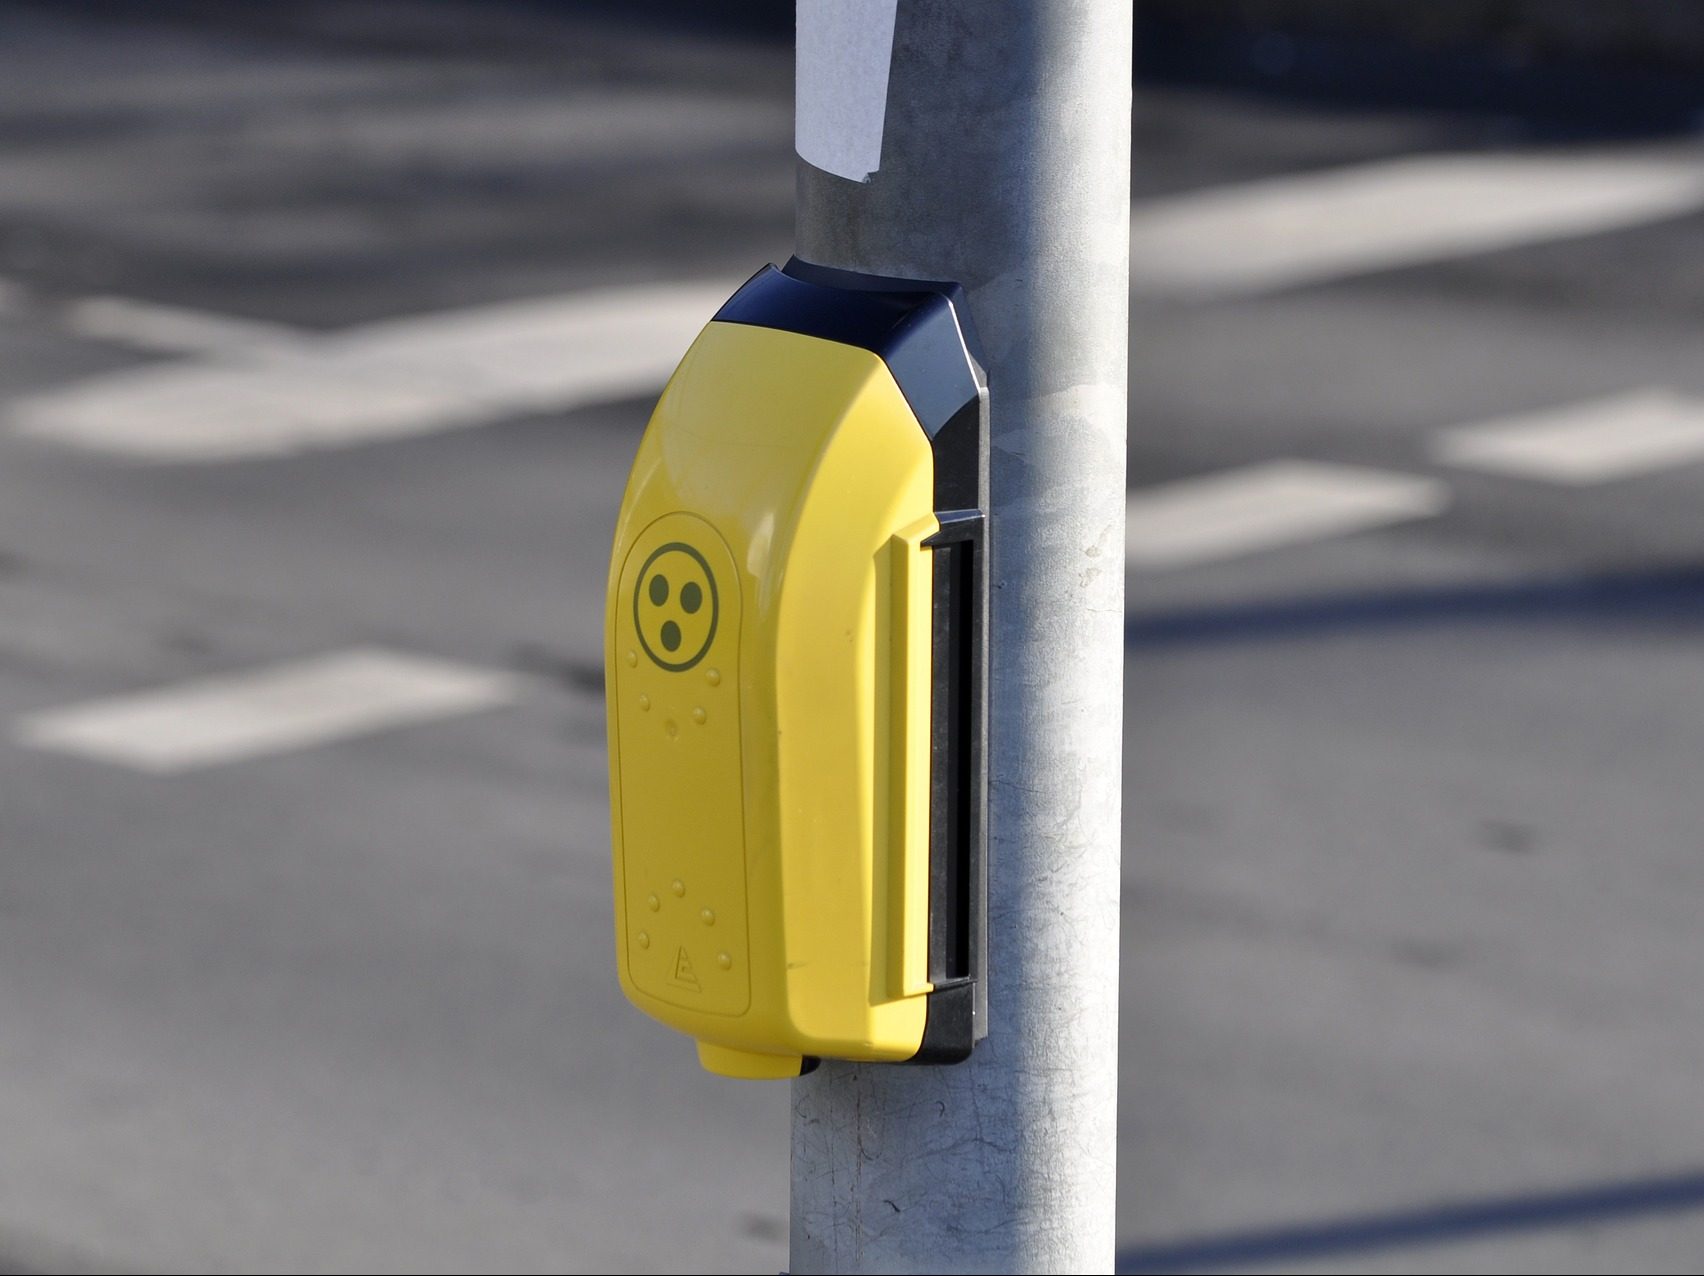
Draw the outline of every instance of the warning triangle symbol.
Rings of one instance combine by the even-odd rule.
[[[695,990],[700,990],[701,986],[695,972],[689,956],[684,946],[678,948],[673,978],[675,982]]]

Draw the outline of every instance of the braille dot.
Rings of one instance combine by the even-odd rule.
[[[696,724],[703,725],[707,719],[706,711],[701,707],[697,707],[693,709],[691,716]]]
[[[702,588],[695,582],[689,582],[681,588],[679,601],[682,608],[687,614],[693,614],[697,612],[703,601]]]
[[[700,916],[702,921],[706,926],[710,926],[714,925],[716,917],[714,911],[708,908],[701,910]]]
[[[636,652],[630,649],[626,654],[626,660],[629,666],[636,666],[638,658]]]
[[[648,948],[650,944],[650,938],[647,932],[642,931],[637,934],[637,940],[638,946],[642,949]]]
[[[638,698],[638,705],[642,711],[648,711],[651,706],[649,695],[641,693]]]
[[[708,684],[713,687],[719,685],[721,681],[721,675],[719,669],[713,668],[706,669],[705,677]]]
[[[661,641],[666,650],[673,652],[677,650],[681,643],[681,632],[679,626],[673,621],[666,621],[661,629]]]
[[[718,953],[717,960],[719,967],[724,970],[730,969],[732,963],[730,955],[725,952]]]
[[[671,884],[670,888],[673,894],[678,897],[684,896],[685,892],[685,887],[683,882],[679,879],[675,879]]]
[[[650,893],[647,898],[647,905],[650,911],[657,912],[660,908],[660,898],[654,893]]]
[[[678,730],[678,726],[672,719],[665,722],[665,733],[671,739],[677,738]]]
[[[655,605],[661,606],[666,602],[669,596],[669,583],[665,576],[659,574],[652,577],[648,589],[650,601]]]

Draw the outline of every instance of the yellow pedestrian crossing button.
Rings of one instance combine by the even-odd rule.
[[[985,387],[958,286],[848,274],[794,261],[758,272],[705,327],[670,380],[639,446],[616,530],[605,617],[618,971],[628,997],[654,1017],[696,1038],[704,1066],[732,1076],[795,1076],[818,1057],[945,1063],[965,1058],[986,1030],[984,845],[988,454]]]

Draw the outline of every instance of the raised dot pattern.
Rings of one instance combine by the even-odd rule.
[[[713,927],[718,919],[715,911],[707,906],[699,909],[698,918],[705,927]],[[678,898],[685,898],[688,888],[681,878],[670,881],[669,892]],[[717,966],[724,971],[732,970],[732,957],[727,951],[719,951],[716,956]],[[657,892],[649,892],[646,897],[646,905],[649,911],[655,913],[660,911],[662,902]],[[649,949],[651,938],[647,931],[641,930],[635,934],[635,941],[640,949]]]

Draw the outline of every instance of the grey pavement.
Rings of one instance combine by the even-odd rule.
[[[0,741],[0,1269],[778,1270],[785,1264],[788,1090],[703,1075],[687,1043],[624,1005],[614,978],[599,653],[608,534],[649,401],[633,398],[481,428],[266,460],[183,466],[123,462],[0,433],[0,719],[368,644],[513,672],[524,690],[514,706],[164,778]],[[1443,478],[1454,501],[1443,516],[1192,568],[1129,575],[1119,1246],[1130,1257],[1249,1233],[1697,1173],[1704,1165],[1704,790],[1704,682],[1699,679],[1703,468],[1572,489],[1435,467],[1425,441],[1436,428],[1657,383],[1704,394],[1696,301],[1704,220],[1696,216],[1240,300],[1137,303],[1132,321],[1132,488],[1286,457]],[[0,403],[165,357],[75,333],[64,318],[79,298],[114,296],[317,330],[613,284],[732,277],[787,254],[791,238],[790,49],[760,40],[622,22],[560,5],[38,6],[0,7]],[[1419,152],[1521,144],[1510,122],[1449,115],[1356,114],[1173,90],[1139,95],[1136,170],[1141,198]],[[1571,1219],[1307,1256],[1275,1246],[1251,1267],[1296,1270],[1697,1270],[1704,1208]]]

